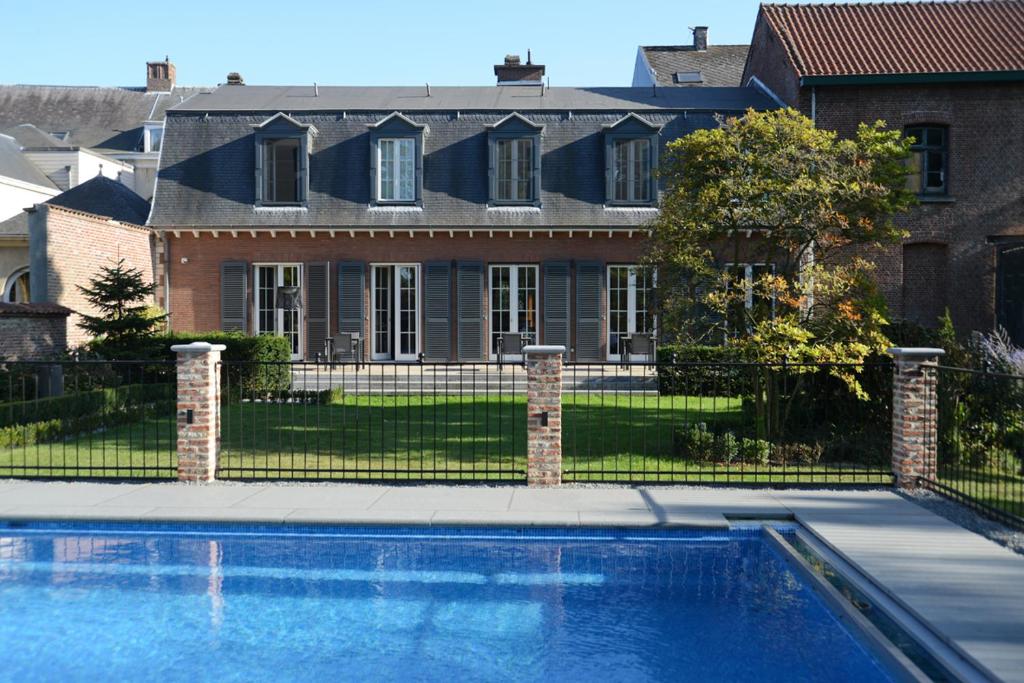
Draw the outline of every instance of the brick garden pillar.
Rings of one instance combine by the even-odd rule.
[[[177,448],[179,481],[197,482],[214,480],[220,440],[220,355],[226,346],[204,342],[193,342],[189,344],[170,346],[177,355]]]
[[[887,351],[894,359],[892,414],[892,467],[898,488],[909,489],[917,487],[918,478],[935,479],[937,467],[937,366],[939,357],[945,353],[941,348],[892,348]]]
[[[527,434],[527,450],[528,454],[527,479],[528,486],[552,486],[561,484],[562,445],[561,441],[562,411],[561,400],[562,378],[562,359],[565,352],[565,346],[534,346],[524,347],[528,381]]]

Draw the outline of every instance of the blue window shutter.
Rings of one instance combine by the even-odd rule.
[[[308,135],[300,141],[298,156],[298,170],[299,174],[298,185],[298,201],[302,203],[306,202],[309,184],[309,156]]]
[[[345,332],[358,333],[362,335],[364,349],[367,341],[364,332],[365,265],[363,262],[345,261],[338,264],[338,332]],[[343,360],[356,360],[347,350],[341,351]]]
[[[415,164],[415,201],[421,204],[422,200],[424,165],[424,146],[425,140],[422,133],[414,136],[415,146],[414,144]]]
[[[494,135],[488,134],[487,139],[488,169],[488,202],[494,202],[497,197],[497,189],[496,185],[497,181],[496,172],[496,139]]]
[[[248,292],[247,285],[248,263],[244,261],[223,261],[221,265],[221,331],[247,333]]]
[[[305,286],[306,344],[306,359],[315,360],[318,354],[324,352],[326,339],[330,336],[329,315],[330,305],[329,262],[307,263],[304,268],[306,280]]]
[[[450,322],[451,300],[451,264],[447,261],[433,261],[424,264],[424,292],[425,330],[424,355],[426,360],[437,361],[447,361],[451,359],[451,341],[452,331]]]
[[[614,176],[615,170],[614,147],[614,137],[610,134],[605,134],[605,165],[606,187],[606,195],[605,204],[613,204],[615,200],[615,189]]]
[[[604,276],[604,265],[599,262],[578,262],[576,268],[576,360],[595,361],[602,361],[601,326],[601,295]]]
[[[534,195],[533,199],[535,204],[539,206],[541,203],[541,186],[542,150],[541,146],[542,142],[542,136],[538,134],[533,137],[534,157],[533,177]]]
[[[547,345],[565,345],[568,354],[570,346],[570,264],[566,261],[548,261],[543,264],[543,343]]]
[[[476,361],[484,359],[483,292],[483,263],[478,261],[459,261],[457,265],[457,310],[458,314],[457,333],[457,341],[458,361]]]
[[[369,165],[370,187],[370,202],[375,203],[378,199],[378,170],[377,166],[378,160],[378,137],[371,133],[370,140],[370,158]]]
[[[263,199],[264,173],[264,152],[261,137],[257,135],[255,138],[255,203],[258,204],[262,203]]]

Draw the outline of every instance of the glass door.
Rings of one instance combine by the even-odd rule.
[[[490,314],[491,318],[490,335],[490,352],[492,357],[497,357],[499,339],[503,333],[521,334],[527,336],[527,343],[537,343],[537,295],[538,267],[531,265],[491,265],[490,270]],[[514,354],[504,356],[510,360],[520,360],[522,355]]]
[[[642,269],[635,266],[608,266],[608,361],[621,361],[624,339],[630,335],[640,333],[654,334],[655,324],[652,307],[653,273],[647,269]],[[647,356],[642,354],[630,354],[630,360],[637,361],[649,360]]]
[[[279,308],[278,289],[282,287],[301,287],[301,264],[255,264],[256,305],[256,334],[265,334],[281,336],[290,341],[293,361],[302,358],[302,336],[301,311]]]
[[[410,264],[390,265],[373,265],[371,287],[373,292],[372,343],[371,358],[375,360],[415,361],[418,357],[419,347],[419,307],[418,266]]]

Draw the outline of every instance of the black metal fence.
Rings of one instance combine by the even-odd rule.
[[[784,365],[700,362],[692,363],[568,364],[564,371],[563,402],[563,481],[770,485],[879,485],[891,483],[891,423],[892,371],[889,363],[854,365]],[[858,397],[847,380],[855,379],[863,393]]]
[[[1024,377],[1014,375],[959,368],[939,366],[934,387],[937,416],[936,445],[938,458],[936,476],[923,482],[930,488],[955,499],[989,516],[1024,529]]]
[[[176,401],[175,362],[84,361],[8,362],[0,364],[0,477],[67,478],[127,478],[158,479],[177,477],[175,405]]]
[[[526,370],[519,364],[417,363],[412,364],[300,363],[223,362],[222,367],[221,449],[216,476],[223,479],[396,480],[409,481],[525,481],[526,474]]]

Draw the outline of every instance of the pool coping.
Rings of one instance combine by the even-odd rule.
[[[377,484],[256,484],[224,483],[192,485],[174,483],[122,484],[0,480],[0,520],[215,522],[273,524],[570,527],[575,528],[728,529],[730,519],[771,519],[796,521],[945,640],[997,679],[1024,681],[1024,558],[944,519],[889,490],[744,489],[666,486],[611,486],[532,489],[520,486],[392,486]]]

